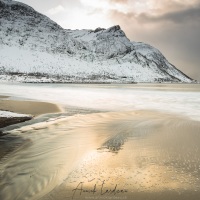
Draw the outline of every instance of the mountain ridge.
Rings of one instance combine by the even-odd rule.
[[[98,28],[94,30],[76,30],[64,29],[45,15],[39,13],[29,6],[20,2],[9,0],[0,0],[0,61],[0,80],[8,81],[35,82],[72,82],[85,83],[89,82],[110,83],[155,82],[192,82],[194,81],[171,64],[166,59],[159,50],[147,44],[139,42],[131,42],[119,25],[113,26],[107,29],[102,28]]]

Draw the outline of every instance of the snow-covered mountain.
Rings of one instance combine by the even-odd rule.
[[[47,17],[37,12],[32,8],[22,3],[10,0],[0,0],[0,80],[11,80],[27,82],[120,82],[192,82],[193,80],[177,69],[167,61],[160,51],[149,45],[143,43],[131,42],[126,36],[119,26],[114,26],[107,29],[98,28],[94,30],[68,30],[64,29]]]

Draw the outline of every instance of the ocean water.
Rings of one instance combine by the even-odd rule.
[[[191,199],[196,200],[200,198],[200,85],[165,84],[103,85],[49,84],[0,84],[0,95],[11,96],[11,99],[24,99],[53,102],[62,106],[66,114],[52,115],[44,121],[38,118],[37,123],[30,124],[10,131],[8,135],[0,138],[0,143],[8,152],[0,161],[0,199],[8,200],[13,199],[36,199],[49,200],[56,199],[60,200],[69,199],[135,199],[139,200],[146,199]],[[80,193],[80,190],[75,190],[81,182],[85,192]],[[88,192],[93,190],[96,186],[96,193]],[[120,192],[110,192],[117,188]]]
[[[12,96],[56,103],[65,107],[69,106],[110,111],[122,111],[145,110],[155,110],[178,114],[187,116],[200,121],[200,84],[147,84],[117,85],[111,84],[107,85],[101,84],[102,85],[88,84],[81,85],[79,84],[0,84],[0,91],[2,95],[8,95]]]

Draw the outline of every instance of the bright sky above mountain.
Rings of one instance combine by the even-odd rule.
[[[107,28],[111,26],[119,24],[129,38],[134,41],[142,41],[148,43],[157,48],[167,57],[167,59],[184,72],[193,78],[200,80],[200,4],[200,0],[50,0],[18,0],[31,6],[36,10],[46,15],[66,29],[94,29],[98,27],[102,27]]]

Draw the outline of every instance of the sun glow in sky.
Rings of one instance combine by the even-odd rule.
[[[81,3],[86,6],[90,7],[94,9],[101,9],[103,11],[115,10],[115,9],[122,12],[126,12],[129,7],[128,4],[123,3],[122,5],[121,1],[113,3],[112,1],[106,0],[80,0]]]
[[[77,6],[76,6],[72,8],[69,6],[65,4],[63,5],[61,4],[46,11],[46,13],[50,18],[57,17],[60,25],[66,28],[73,29],[94,29],[98,27],[102,27],[107,28],[113,25],[112,19],[111,21],[108,16],[110,11],[112,10],[116,10],[119,12],[125,13],[129,12],[130,8],[129,4],[122,3],[121,1],[112,3],[114,2],[107,0],[79,0]]]
[[[59,24],[63,27],[70,29],[94,29],[98,27],[107,27],[111,26],[112,22],[110,20],[106,19],[106,5],[105,5],[101,3],[98,7],[94,5],[100,0],[88,1],[90,0],[80,0],[79,4],[82,6],[78,6],[71,8],[70,6],[58,5],[57,7],[50,9],[45,13],[52,18],[57,16]]]
[[[133,12],[137,15],[144,12],[149,12],[155,8],[155,4],[153,1],[139,0],[134,1],[122,0],[79,0],[78,5],[72,8],[64,3],[62,6],[62,3],[46,11],[46,14],[51,18],[58,17],[58,21],[60,25],[66,28],[75,29],[94,29],[98,27],[102,27],[107,28],[113,25],[113,21],[109,17],[110,12],[115,11],[126,14]]]
[[[75,9],[70,9],[64,8],[66,13],[71,16],[70,18],[74,20],[69,20],[69,18],[61,19],[60,20],[60,24],[64,26],[73,29],[77,29],[75,28],[82,29],[94,29],[98,27],[102,27],[107,28],[113,25],[113,21],[109,18],[109,15],[110,11],[115,11],[126,14],[133,11],[137,14],[139,14],[143,12],[147,12],[152,9],[154,5],[150,2],[144,1],[129,1],[131,2],[120,0],[122,1],[102,0],[80,0],[81,7],[73,8]],[[60,12],[64,12],[64,10],[58,9]],[[47,14],[51,14],[51,12],[47,12]]]
[[[71,10],[67,8],[63,8],[60,12],[59,14],[55,13],[51,10],[47,11],[47,13],[52,19],[53,15],[60,15],[63,17],[59,18],[58,18],[57,22],[63,27],[70,29],[94,29],[100,26],[101,27],[107,27],[111,26],[112,23],[107,20],[102,12],[103,11],[100,11],[96,10],[95,14],[94,11],[89,9],[87,10],[80,8],[75,8],[72,10]]]

